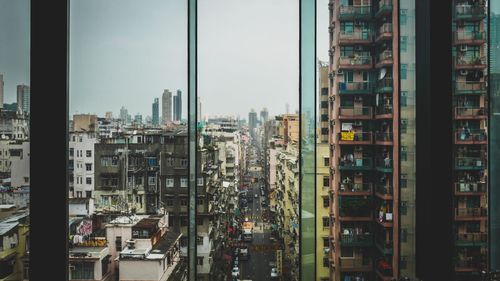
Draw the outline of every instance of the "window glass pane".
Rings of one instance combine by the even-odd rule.
[[[74,264],[69,268],[70,279],[151,280],[169,279],[184,280],[187,276],[188,193],[187,106],[187,1],[173,1],[69,0],[69,146],[71,151],[68,171],[75,180],[68,186],[70,238],[69,258]],[[133,253],[146,253],[143,258],[164,260],[145,267],[143,259]],[[77,254],[91,251],[94,261]]]

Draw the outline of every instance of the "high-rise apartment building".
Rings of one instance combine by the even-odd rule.
[[[400,277],[400,213],[399,198],[401,165],[400,159],[400,133],[405,131],[400,126],[400,86],[399,59],[399,28],[397,24],[400,13],[397,0],[361,1],[350,1],[332,0],[329,5],[330,11],[330,85],[329,108],[330,175],[330,190],[332,195],[330,207],[330,276],[332,280],[342,280],[358,278],[362,280],[389,280]]]
[[[159,125],[159,98],[155,98],[153,103],[152,106],[152,124],[156,126],[157,125]]]
[[[25,113],[29,113],[30,111],[30,87],[26,85],[18,85],[17,88],[17,101],[18,109],[23,112]]]
[[[120,110],[120,118],[123,123],[127,123],[128,115],[128,111],[123,105]]]
[[[463,1],[453,0],[452,24],[453,38],[453,65],[452,80],[454,84],[453,91],[453,114],[454,146],[453,153],[454,165],[453,182],[452,186],[454,197],[453,203],[454,211],[453,232],[455,236],[455,258],[454,262],[455,280],[481,280],[477,274],[488,266],[488,170],[488,119],[487,70],[488,66],[487,53],[487,34],[485,26],[487,11],[484,1]]]
[[[162,98],[162,123],[164,124],[167,122],[171,122],[172,120],[172,94],[169,90],[165,89]]]
[[[255,132],[254,132],[257,126],[257,122],[258,122],[257,118],[257,114],[254,109],[251,109],[251,111],[249,114],[249,127],[250,135],[253,137],[255,134]]]
[[[177,90],[177,94],[173,97],[173,120],[176,121],[180,121],[182,117],[182,92],[181,90]]]
[[[3,109],[4,97],[4,83],[3,74],[0,74],[0,109]]]
[[[263,108],[260,113],[260,120],[261,124],[263,124],[267,121],[268,121],[269,116],[269,112],[268,112],[267,108]]]

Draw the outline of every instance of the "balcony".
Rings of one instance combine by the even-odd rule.
[[[393,160],[389,158],[376,158],[375,163],[375,169],[378,171],[386,173],[392,173],[393,169]]]
[[[339,82],[338,85],[338,93],[341,94],[372,94],[373,90],[373,85],[371,82],[367,81],[363,81],[359,82]]]
[[[455,89],[454,94],[457,95],[481,95],[486,94],[487,89],[486,88],[486,84],[484,81],[474,82],[457,82],[459,81],[455,82]]]
[[[455,119],[486,119],[487,117],[487,113],[484,107],[455,107]]]
[[[376,90],[377,93],[392,93],[393,91],[393,79],[391,78],[384,78],[382,79],[377,81],[377,85]]]
[[[348,258],[340,258],[339,261],[339,267],[341,271],[371,271],[372,269],[372,264],[370,260],[371,259],[361,259],[357,258],[353,259]]]
[[[385,212],[377,214],[376,221],[380,225],[385,228],[389,228],[393,227],[393,214],[394,213]],[[392,209],[392,208],[393,207],[389,208]]]
[[[390,0],[380,0],[378,5],[378,9],[375,15],[377,17],[387,16],[392,14],[393,7],[392,5],[392,1]]]
[[[393,198],[393,189],[392,185],[388,185],[378,184],[376,186],[376,196],[382,199],[383,200],[392,200]]]
[[[371,170],[373,166],[373,163],[372,158],[366,157],[365,158],[361,158],[353,159],[353,161],[339,159],[339,170],[354,170],[352,171],[361,170]]]
[[[453,43],[456,45],[480,45],[486,43],[486,35],[484,31],[482,32],[478,31],[474,32],[468,31],[455,31],[454,34],[453,39]]]
[[[455,219],[458,220],[479,220],[486,219],[487,217],[487,209],[483,207],[478,207],[476,208],[455,208]]]
[[[357,119],[371,119],[372,117],[372,107],[363,106],[361,107],[353,107],[341,106],[339,109],[339,119],[352,119],[350,120]]]
[[[393,245],[392,241],[383,241],[377,240],[375,243],[376,248],[384,255],[393,255]]]
[[[454,15],[454,20],[458,21],[462,20],[469,21],[475,21],[484,19],[486,16],[486,9],[484,5],[476,5],[460,4],[455,6]]]
[[[372,144],[373,141],[371,132],[339,132],[338,135],[339,144],[362,145],[368,145]]]
[[[488,139],[487,138],[486,130],[482,129],[478,130],[473,130],[459,129],[455,134],[455,144],[487,144]]]
[[[376,267],[376,273],[379,277],[381,280],[386,281],[393,280],[393,270],[392,263],[384,260],[379,260]]]
[[[377,58],[376,67],[378,68],[390,66],[393,64],[393,54],[392,50],[385,50],[379,54]]]
[[[482,195],[486,193],[487,191],[487,187],[486,182],[457,182],[459,183],[455,183],[455,195],[461,195],[465,196],[472,195]]]
[[[465,272],[478,271],[478,272],[486,267],[487,263],[486,262],[486,258],[481,256],[475,256],[473,257],[465,257],[460,259],[456,261],[455,266],[455,271],[461,272]]]
[[[338,68],[341,69],[364,70],[368,70],[372,68],[373,66],[373,60],[371,56],[363,55],[358,55],[356,54],[352,56],[347,56],[339,57]]]
[[[375,144],[380,145],[392,145],[393,143],[393,134],[392,132],[384,133],[376,132],[375,135]]]
[[[486,62],[486,57],[474,56],[470,55],[466,56],[457,56],[456,60],[455,61],[455,69],[459,70],[464,69],[484,69],[487,67]]]
[[[372,183],[339,183],[339,194],[342,195],[356,195],[367,196],[371,195],[373,191],[372,187]]]
[[[456,235],[456,245],[459,246],[469,246],[473,247],[482,246],[487,246],[487,234],[485,233],[461,233]]]
[[[388,104],[384,105],[380,105],[375,108],[375,119],[392,119],[393,117],[393,108],[392,104]]]
[[[359,247],[368,247],[372,246],[372,234],[368,233],[356,234],[345,234],[341,233],[339,235],[340,243],[342,246]]]
[[[372,209],[371,207],[372,203],[370,197],[363,198],[363,197],[350,197],[340,196],[339,199],[340,206],[339,207],[339,214],[340,220],[345,221],[372,221]]]
[[[393,40],[392,39],[393,34],[392,23],[383,23],[378,30],[375,41],[377,43],[383,41]]]
[[[456,157],[455,162],[455,169],[458,170],[482,170],[486,169],[486,163],[485,159],[478,157]]]
[[[367,5],[357,6],[351,5],[353,6],[340,5],[339,8],[338,18],[342,21],[361,20],[366,20],[370,18],[372,13],[372,9],[371,5]]]
[[[350,45],[357,44],[355,45],[364,44],[370,44],[374,38],[369,30],[357,30],[353,32],[348,32],[342,31],[339,33],[339,37],[338,42],[341,45]]]

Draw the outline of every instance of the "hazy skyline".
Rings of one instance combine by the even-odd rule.
[[[30,85],[30,0],[0,0],[0,72],[4,77],[4,103],[11,103],[17,101],[17,93],[16,86],[21,84]]]

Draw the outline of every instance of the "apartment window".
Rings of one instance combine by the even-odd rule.
[[[401,228],[401,242],[406,243],[407,241],[407,229],[405,228]]]
[[[86,163],[85,165],[86,167],[86,171],[91,171],[92,169],[92,164],[90,163]]]
[[[326,109],[328,109],[328,101],[321,101],[321,108]]]
[[[79,136],[79,142],[83,142],[83,137],[81,136]]]
[[[467,222],[466,225],[466,231],[469,233],[475,233],[480,232],[480,223],[478,222]]]
[[[324,166],[328,167],[329,165],[329,157],[325,157],[323,158],[324,160]]]
[[[406,25],[407,23],[407,9],[400,9],[400,25]]]
[[[82,191],[77,191],[77,198],[81,198],[82,196]]]
[[[24,182],[27,183],[29,182],[29,177],[24,177]]]
[[[342,258],[353,258],[354,256],[354,251],[353,247],[341,247],[341,253],[340,253]]]
[[[329,267],[329,259],[326,255],[324,258],[323,256],[323,267]]]
[[[321,117],[321,121],[323,122],[327,122],[329,120],[328,115],[329,114],[322,114]]]
[[[323,217],[322,220],[323,224],[323,228],[328,228],[330,224],[330,218],[328,217]]]
[[[169,166],[173,166],[174,160],[172,157],[168,157],[167,159],[166,157],[166,165]]]
[[[401,154],[400,152],[401,161],[407,161],[407,147],[405,146],[401,146]]]
[[[407,105],[407,91],[401,91],[400,104],[402,107],[406,107]]]
[[[324,135],[328,135],[329,131],[328,132],[328,128],[322,128],[321,130],[321,134]]]
[[[86,157],[92,157],[92,151],[90,150],[86,150]]]
[[[400,125],[400,133],[402,134],[406,134],[407,130],[407,125],[408,121],[407,119],[403,119],[402,117]]]
[[[121,236],[116,236],[115,244],[116,248],[116,251],[121,251],[122,249],[122,241]]]
[[[407,267],[407,257],[405,256],[401,256],[400,259],[400,269],[406,269]]]
[[[92,178],[90,177],[86,177],[86,184],[91,185],[92,183]]]
[[[157,185],[156,184],[156,177],[155,175],[152,175],[148,176],[148,185],[153,186]]]
[[[400,79],[405,80],[407,79],[407,66],[409,65],[405,64],[400,64]]]
[[[198,226],[202,226],[203,224],[203,218],[197,218],[196,221]]]
[[[94,263],[92,262],[74,262],[76,263],[72,263],[73,267],[71,274],[73,280],[74,279],[88,279],[93,280],[94,278]]]
[[[327,237],[323,237],[323,247],[325,248],[329,247],[329,238]]]
[[[166,187],[174,187],[174,179],[172,178],[167,178],[166,181]]]
[[[400,210],[401,215],[407,215],[407,205],[408,201],[401,201]]]
[[[196,202],[197,200],[197,205],[203,205],[204,201],[203,199],[197,199]]]
[[[203,177],[199,177],[198,179],[197,177],[197,186],[203,186],[204,182],[204,181]]]
[[[173,206],[174,204],[173,203],[173,199],[166,199],[165,201],[165,205],[168,206]]]
[[[183,206],[187,206],[187,199],[181,199],[180,201],[180,205]]]
[[[408,36],[400,36],[400,48],[401,52],[406,52],[407,50],[407,44]]]
[[[180,186],[183,187],[188,187],[188,178],[184,177],[182,177],[180,182]]]
[[[323,176],[323,185],[324,187],[328,187],[330,183],[330,181],[329,176]]]
[[[407,183],[406,174],[403,174],[402,172],[400,182],[400,187],[403,188],[407,188]]]
[[[197,265],[202,266],[203,266],[203,262],[204,258],[202,257],[197,257]]]
[[[323,207],[329,207],[329,198],[328,196],[324,196],[323,199]]]
[[[72,157],[74,156],[74,148],[70,148],[69,151],[69,156]],[[1,151],[0,154],[1,156]]]
[[[187,167],[188,165],[188,160],[186,159],[181,159],[181,166],[183,167]]]
[[[182,218],[181,217],[180,222],[181,227],[186,226],[188,225],[188,221],[187,218]]]
[[[92,198],[92,191],[86,191],[86,198]]]

